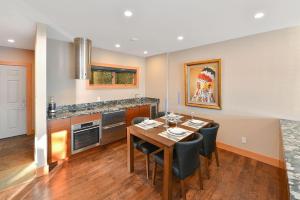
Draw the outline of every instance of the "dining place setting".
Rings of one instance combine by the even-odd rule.
[[[162,122],[154,120],[148,119],[150,118],[145,118],[144,120],[137,124],[134,125],[145,130],[152,129],[150,128],[155,128],[163,124]]]
[[[128,171],[133,174],[134,170],[134,148],[145,155],[146,165],[146,175],[147,179],[150,179],[150,156],[153,156],[154,164],[152,172],[152,184],[155,185],[156,169],[159,164],[163,169],[163,178],[162,199],[172,199],[172,179],[173,175],[180,179],[183,182],[187,175],[189,176],[194,174],[194,170],[198,171],[200,188],[203,189],[200,166],[199,156],[202,154],[210,159],[213,152],[217,153],[215,145],[215,140],[218,128],[219,128],[218,124],[213,122],[213,120],[196,117],[193,113],[189,115],[170,112],[165,113],[161,112],[154,119],[150,119],[146,117],[137,117],[132,120],[131,126],[127,127],[127,161]],[[211,145],[211,150],[209,151],[200,150],[200,147],[206,136],[207,131]],[[178,165],[179,161],[188,163],[189,167],[181,169]],[[197,152],[196,154],[191,152],[191,150]],[[184,188],[184,182],[180,185]],[[185,193],[182,194],[185,200]],[[203,135],[199,133],[203,131]],[[186,151],[186,148],[191,149]],[[208,167],[207,169],[207,176],[208,174]]]
[[[178,127],[177,127],[180,122],[182,126],[185,126],[194,129],[199,129],[207,125],[209,123],[198,119],[194,119],[193,115],[191,115],[191,119],[187,119],[183,121],[184,116],[179,114],[175,114],[174,112],[169,112],[171,113],[164,113],[166,114],[162,116],[159,118],[164,120],[164,122],[159,121],[150,119],[148,118],[144,118],[144,120],[139,123],[134,125],[145,130],[150,130],[148,129],[156,128],[162,125],[164,125],[163,127],[167,129],[158,134],[159,135],[174,141],[177,142],[194,133],[193,131]]]

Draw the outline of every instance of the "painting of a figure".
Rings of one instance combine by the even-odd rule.
[[[185,74],[186,84],[185,82],[186,90],[186,105],[191,106],[196,106],[206,108],[221,109],[221,98],[220,100],[221,94],[221,72],[220,59],[215,60],[203,61],[188,63],[185,64]]]

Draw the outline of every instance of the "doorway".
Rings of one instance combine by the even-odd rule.
[[[26,122],[26,68],[19,66],[14,66],[0,65],[0,111],[1,109],[0,115],[0,119],[1,123],[0,128],[0,139],[26,134],[27,127]]]
[[[31,65],[22,63],[0,62],[0,141],[0,191],[7,188],[32,180],[35,176],[34,149],[34,137],[32,129],[32,82]]]

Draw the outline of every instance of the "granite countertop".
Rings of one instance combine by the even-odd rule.
[[[283,145],[285,161],[287,173],[288,181],[290,192],[290,199],[295,200],[300,200],[300,121],[295,121],[283,119],[280,122],[283,141]]]
[[[159,103],[159,99],[149,98],[142,98],[142,100],[138,99],[132,99],[116,100],[105,102],[99,102],[83,104],[78,104],[68,105],[58,106],[57,112],[54,114],[48,114],[47,118],[48,120],[69,118],[75,116],[90,114],[109,112],[120,110],[124,110],[128,108],[133,107],[144,105],[148,105],[155,104]]]

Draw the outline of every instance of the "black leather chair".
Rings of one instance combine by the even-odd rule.
[[[158,112],[156,116],[156,118],[160,118],[159,117],[165,116],[165,112]]]
[[[203,138],[199,133],[196,133],[192,141],[179,142],[175,144],[174,152],[173,156],[173,163],[172,168],[174,175],[180,179],[181,185],[182,196],[184,200],[186,197],[185,193],[184,179],[192,175],[197,169],[198,173],[199,183],[201,189],[203,189],[203,185],[201,175],[199,152],[200,144]],[[154,186],[155,183],[156,172],[157,164],[163,167],[164,159],[164,152],[162,151],[158,153],[153,155],[154,157],[154,165],[152,177],[152,182]]]
[[[146,174],[148,180],[149,178],[149,172],[150,154],[158,150],[160,148],[147,142],[139,138],[134,136],[133,139],[133,144],[134,148],[138,150],[144,154],[145,154],[146,166]],[[145,120],[147,118],[143,117],[137,117],[133,119],[131,123],[132,125],[137,124]]]
[[[199,131],[199,132],[203,137],[203,139],[200,145],[200,147],[199,154],[204,157],[205,157],[205,162],[206,170],[208,178],[210,177],[209,172],[209,168],[208,170],[209,164],[210,159],[211,161],[212,153],[215,153],[215,157],[217,165],[219,168],[219,163],[218,152],[216,146],[216,140],[219,127],[219,124],[217,123],[213,123],[207,128],[201,128]]]

